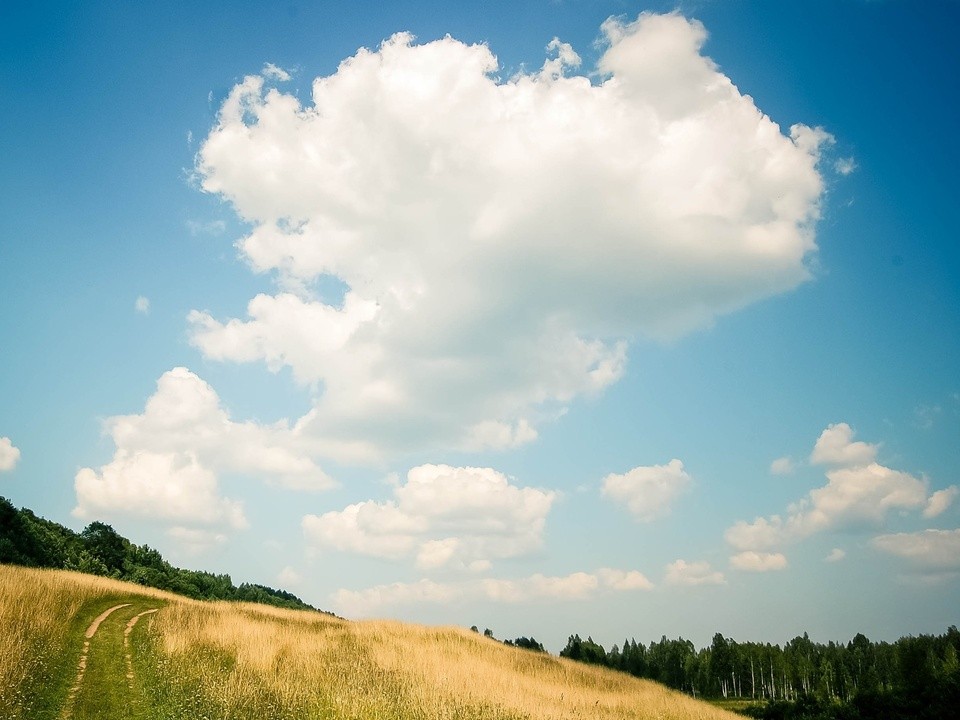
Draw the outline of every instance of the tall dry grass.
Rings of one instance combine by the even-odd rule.
[[[662,718],[693,720],[736,717],[654,682],[601,668],[507,646],[458,628],[426,628],[386,622],[361,624],[362,633],[371,639],[379,663],[413,678],[416,686],[433,688],[433,696],[491,698],[508,713],[539,720],[566,718],[598,718],[615,720]]]
[[[152,626],[162,647],[158,662],[171,696],[191,700],[172,710],[212,719],[241,718],[436,719],[547,720],[557,718],[715,720],[738,717],[649,681],[504,645],[460,628],[434,628],[391,622],[351,622],[320,615],[255,606],[220,603],[200,607],[168,606]]]
[[[124,583],[59,571],[34,571],[0,566],[0,704],[0,718],[32,718],[28,700],[47,664],[74,644],[91,616],[110,601],[149,596],[166,601],[134,650],[137,677],[149,699],[151,717],[160,720],[292,720],[321,719],[358,720],[551,720],[555,718],[714,720],[737,717],[648,681],[504,645],[460,628],[435,628],[390,622],[351,622],[317,613],[226,602],[202,603]]]

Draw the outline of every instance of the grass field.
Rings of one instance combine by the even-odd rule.
[[[459,628],[437,628],[389,622],[352,622],[317,613],[285,610],[250,604],[196,602],[166,593],[86,575],[0,566],[0,718],[168,720],[306,720],[310,718],[373,720],[455,719],[538,720],[566,718],[712,720],[737,716],[654,683],[618,673],[512,647]],[[101,623],[84,650],[85,633],[96,616],[118,605]]]

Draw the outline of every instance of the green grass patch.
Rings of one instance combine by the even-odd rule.
[[[124,639],[124,633],[127,623],[140,612],[159,606],[156,601],[131,598],[126,599],[120,598],[117,604],[127,602],[131,604],[115,611],[103,621],[95,635],[91,638],[84,675],[72,707],[71,720],[98,720],[104,718],[120,720],[152,720],[148,702],[140,690],[142,686],[133,679],[127,677],[128,671]],[[134,651],[133,635],[131,633],[131,657]]]

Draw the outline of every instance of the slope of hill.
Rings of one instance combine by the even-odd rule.
[[[508,720],[561,718],[709,720],[738,717],[651,682],[506,645],[459,628],[434,628],[389,622],[351,622],[324,614],[233,602],[202,602],[128,583],[66,571],[0,566],[0,717],[18,720],[28,718],[170,720],[188,718],[251,720],[330,718],[411,720],[448,718]]]

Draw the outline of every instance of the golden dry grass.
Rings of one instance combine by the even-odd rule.
[[[190,708],[213,717],[248,717],[305,718],[528,718],[538,720],[561,718],[707,720],[738,717],[654,683],[614,672],[508,646],[459,628],[435,628],[392,622],[350,622],[316,614],[247,605],[217,603],[199,607],[170,606],[157,618],[155,629],[163,639],[163,656],[184,688],[203,687],[216,702]],[[198,652],[206,660],[197,663]]]
[[[104,578],[64,571],[39,570],[0,565],[0,718],[34,717],[54,684],[61,683],[73,673],[75,668],[74,651],[80,651],[76,636],[86,618],[83,610],[88,607],[90,617],[96,616],[100,603],[116,597],[130,596],[132,588],[139,594],[162,598],[175,598],[173,595]]]
[[[251,604],[202,603],[139,587],[81,575],[0,567],[0,687],[31,688],[35,669],[18,670],[16,658],[65,646],[72,628],[68,616],[118,597],[150,596],[167,601],[152,623],[148,640],[136,661],[147,684],[155,718],[206,718],[210,720],[303,720],[307,718],[374,719],[551,720],[557,718],[715,720],[739,717],[648,681],[508,646],[463,629],[428,627],[391,622],[352,622],[317,613],[284,610]],[[30,715],[4,714],[0,707],[0,717],[26,717]]]
[[[709,705],[667,688],[660,684],[601,668],[507,646],[458,628],[429,628],[393,623],[359,623],[359,632],[372,639],[378,661],[385,667],[396,669],[413,678],[415,685],[434,688],[440,695],[494,699],[498,705],[519,716],[547,720],[573,717],[623,719],[660,718],[701,719],[732,717]]]

